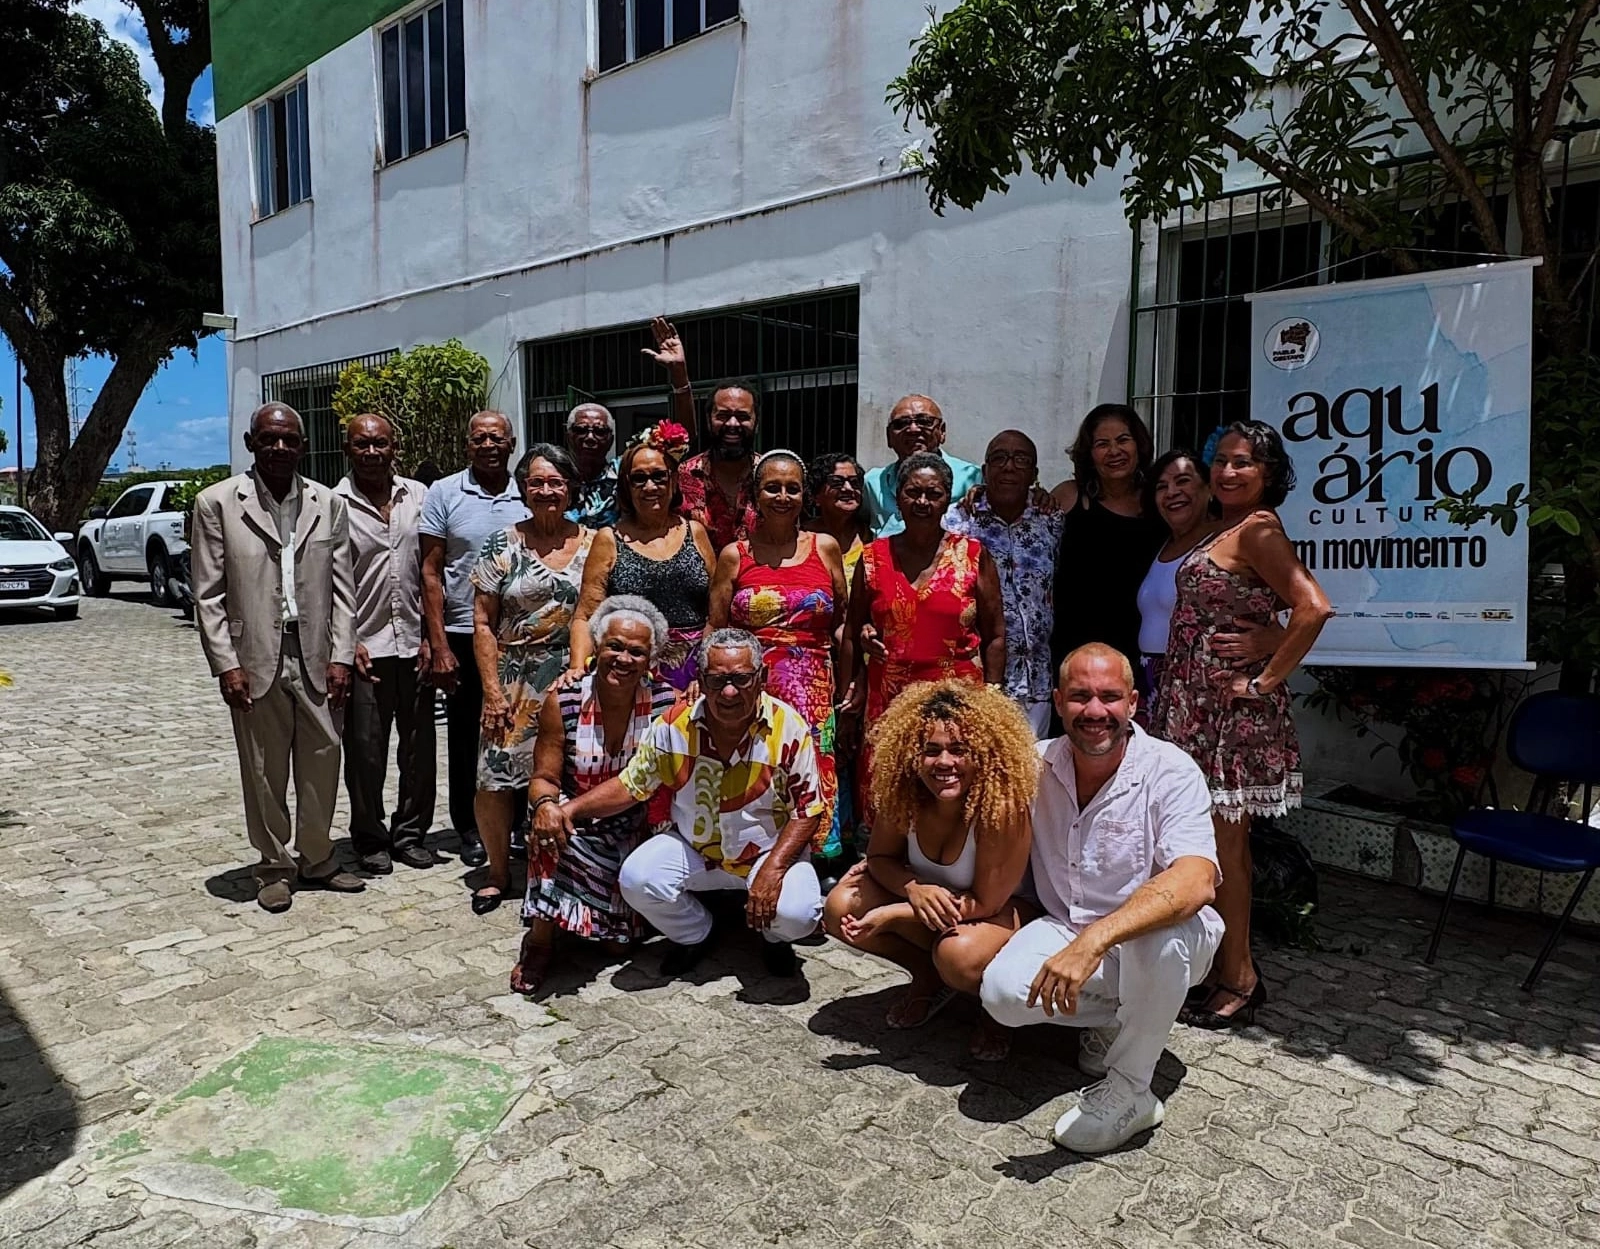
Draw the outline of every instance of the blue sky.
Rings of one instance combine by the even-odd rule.
[[[225,344],[215,334],[201,341],[197,357],[181,352],[155,375],[134,411],[129,430],[111,463],[118,468],[129,468],[131,438],[134,454],[140,467],[201,467],[229,460]],[[141,71],[159,108],[160,84],[139,17],[119,0],[77,0],[74,8],[100,21],[112,36],[129,45],[139,58]],[[0,417],[9,445],[0,460],[9,467],[17,464],[17,417],[16,368],[9,344],[0,336]],[[91,358],[77,362],[77,397],[85,416],[111,365],[105,358]],[[191,115],[208,125],[215,119],[209,68],[197,83],[189,103]],[[31,398],[24,387],[23,463],[32,465],[35,452]]]

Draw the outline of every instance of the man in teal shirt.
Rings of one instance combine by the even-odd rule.
[[[952,502],[959,501],[982,480],[982,467],[941,451],[946,435],[942,413],[937,403],[926,395],[907,395],[893,406],[887,428],[887,445],[897,456],[896,463],[870,470],[865,476],[865,490],[872,526],[877,536],[888,536],[901,532],[904,527],[896,500],[899,462],[915,452],[928,451],[940,454],[950,466],[953,475]]]

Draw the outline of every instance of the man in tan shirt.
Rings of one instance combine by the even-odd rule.
[[[341,717],[351,684],[354,655],[354,587],[346,504],[335,492],[297,474],[306,441],[300,416],[285,404],[266,404],[254,412],[244,442],[255,458],[252,470],[206,489],[196,499],[192,541],[193,582],[202,647],[232,716],[239,758],[248,838],[259,853],[257,903],[271,912],[289,909],[292,883],[344,892],[361,891],[364,880],[340,869],[329,838],[339,779]],[[287,794],[291,761],[296,785],[296,814],[292,842]]]
[[[381,416],[362,413],[346,423],[344,448],[351,470],[333,489],[347,504],[355,582],[356,674],[346,727],[344,776],[351,809],[349,832],[362,869],[381,875],[392,871],[394,860],[418,869],[434,866],[434,855],[421,843],[432,823],[436,793],[434,688],[423,679],[431,663],[428,641],[422,635],[419,520],[425,489],[419,482],[394,474],[397,440],[391,424]],[[397,733],[398,803],[386,825],[384,791],[392,728]]]

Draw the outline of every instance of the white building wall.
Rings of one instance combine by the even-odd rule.
[[[1016,425],[1039,438],[1048,481],[1066,475],[1065,444],[1081,413],[1098,401],[1123,398],[1131,240],[1112,176],[1083,189],[1024,181],[975,212],[934,216],[917,179],[897,173],[906,135],[882,97],[927,16],[921,0],[743,0],[744,20],[632,65],[589,80],[591,0],[479,0],[466,6],[467,135],[388,167],[380,167],[377,65],[373,31],[351,40],[309,67],[313,200],[252,224],[248,108],[218,124],[227,309],[236,315],[232,410],[241,427],[269,372],[457,335],[488,357],[497,377],[495,402],[521,415],[520,342],[620,322],[851,285],[861,287],[860,453],[872,463],[887,457],[881,433],[888,407],[907,390],[929,391],[946,407],[953,451],[975,459],[994,430]]]

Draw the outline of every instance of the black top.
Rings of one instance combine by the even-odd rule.
[[[630,594],[642,596],[660,609],[672,629],[703,629],[708,615],[710,573],[690,534],[686,531],[679,551],[667,560],[653,560],[632,550],[629,544],[618,537],[616,558],[607,580],[606,595]]]
[[[1138,674],[1140,617],[1136,596],[1154,558],[1170,534],[1160,517],[1125,517],[1082,495],[1065,516],[1055,566],[1053,598],[1055,615],[1051,646],[1053,668],[1074,648],[1090,642],[1104,642],[1123,652]]]

